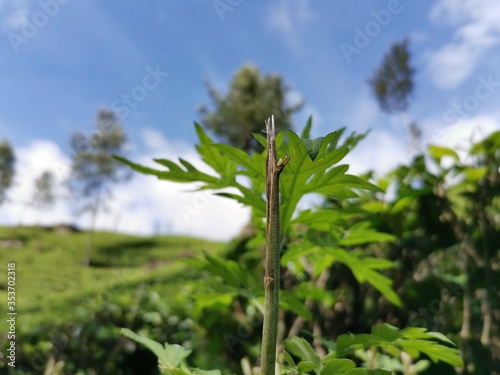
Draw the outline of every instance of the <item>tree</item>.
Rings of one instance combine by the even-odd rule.
[[[230,84],[229,91],[225,97],[219,93],[207,82],[207,87],[209,95],[215,108],[211,111],[203,106],[198,110],[202,117],[202,125],[213,132],[226,142],[247,152],[256,151],[261,152],[263,148],[252,135],[252,133],[260,133],[262,129],[262,121],[272,113],[277,117],[276,130],[292,129],[291,115],[300,109],[305,103],[301,102],[290,106],[286,104],[286,95],[289,90],[279,75],[261,74],[258,68],[250,65],[244,65],[234,76]]]
[[[54,190],[55,186],[55,177],[52,172],[48,171],[44,171],[39,177],[35,179],[34,184],[35,189],[32,200],[34,206],[40,209],[45,209],[51,207],[54,203],[56,198]]]
[[[384,57],[382,63],[377,69],[374,76],[368,80],[368,82],[374,93],[381,109],[387,113],[406,111],[408,107],[408,100],[414,89],[413,78],[415,70],[410,64],[411,55],[408,47],[410,42],[406,39],[402,42],[393,44],[388,52]]]
[[[389,51],[384,57],[381,64],[375,72],[373,77],[369,78],[368,82],[376,98],[380,108],[384,112],[390,114],[398,112],[403,112],[404,118],[404,123],[413,147],[417,144],[421,134],[420,130],[417,125],[408,120],[407,112],[410,98],[414,89],[413,77],[415,73],[415,69],[410,65],[411,55],[409,48],[409,43],[408,39],[404,39],[403,41],[392,45]]]
[[[70,180],[70,188],[78,197],[81,204],[80,208],[82,212],[90,212],[91,220],[89,239],[83,264],[88,265],[90,261],[96,217],[100,211],[107,208],[106,203],[112,196],[111,188],[113,184],[126,180],[130,175],[122,166],[113,159],[112,155],[122,153],[126,140],[126,133],[117,115],[112,110],[99,110],[96,119],[96,131],[89,137],[80,132],[73,133],[70,143],[74,152],[72,156],[72,168]]]
[[[7,139],[4,139],[0,144],[0,206],[7,199],[6,194],[7,191],[11,186],[13,182],[13,178],[15,173],[15,155],[11,146]]]

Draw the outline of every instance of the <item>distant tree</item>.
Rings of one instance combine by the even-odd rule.
[[[384,112],[389,113],[407,111],[409,98],[412,93],[414,88],[413,77],[415,70],[410,64],[411,55],[409,49],[409,41],[406,39],[399,43],[394,43],[387,54],[385,55],[381,64],[377,69],[374,75],[368,81],[376,97],[380,107]]]
[[[49,171],[45,171],[35,179],[34,184],[34,191],[31,204],[37,209],[41,211],[51,208],[54,204],[56,199],[55,188],[55,177],[53,173]],[[36,250],[41,251],[43,247],[43,237],[42,233],[40,233],[37,239]],[[40,232],[44,231],[40,226]]]
[[[0,205],[7,199],[6,194],[7,191],[11,186],[13,182],[13,178],[15,173],[15,155],[13,150],[8,140],[4,139],[0,144]]]
[[[199,112],[202,117],[202,125],[213,132],[226,142],[247,152],[262,150],[262,146],[253,138],[252,133],[259,133],[264,127],[264,120],[273,113],[277,119],[276,125],[277,131],[292,128],[291,115],[300,109],[304,103],[300,102],[290,106],[286,104],[286,95],[289,90],[279,75],[261,75],[259,69],[250,65],[244,65],[233,77],[227,95],[221,95],[207,82],[207,88],[214,107],[214,111],[210,111],[204,106],[200,107]]]
[[[35,189],[32,200],[33,204],[36,208],[43,209],[50,208],[54,204],[56,197],[54,189],[55,189],[55,177],[53,173],[49,171],[44,171],[39,177],[35,179],[34,184]]]
[[[70,188],[79,199],[81,212],[89,212],[91,217],[91,226],[88,243],[83,263],[87,266],[90,261],[93,243],[93,237],[96,219],[99,212],[107,208],[106,202],[112,197],[111,187],[115,184],[129,178],[130,174],[123,164],[116,162],[111,155],[122,153],[126,140],[126,133],[117,115],[112,110],[99,110],[96,119],[96,131],[89,137],[80,132],[73,133],[70,142],[73,151],[72,160],[72,169],[70,179]]]
[[[408,118],[407,112],[409,105],[409,101],[414,89],[414,79],[415,70],[411,65],[411,54],[409,48],[409,41],[406,39],[401,42],[394,43],[384,57],[381,64],[377,69],[372,77],[367,80],[378,102],[380,109],[386,113],[391,114],[399,112],[403,113],[405,126],[413,146],[417,145],[421,135],[421,131],[416,123],[412,123]]]

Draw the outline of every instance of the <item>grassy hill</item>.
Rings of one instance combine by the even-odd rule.
[[[77,298],[101,292],[105,288],[111,288],[116,285],[133,285],[153,278],[185,272],[185,264],[181,262],[182,258],[199,254],[203,251],[219,252],[223,244],[188,237],[166,236],[141,237],[107,232],[96,232],[90,267],[81,266],[88,237],[88,232],[58,232],[53,229],[34,227],[0,227],[0,258],[6,273],[6,262],[15,262],[17,277],[16,285],[18,310],[27,313],[49,306],[69,302]],[[6,301],[6,277],[1,277],[0,282],[0,300]]]
[[[105,232],[96,232],[90,266],[82,266],[88,232],[60,232],[52,228],[28,227],[0,227],[0,263],[4,276],[0,278],[0,301],[4,312],[7,299],[7,263],[16,262],[16,306],[18,314],[18,333],[26,336],[17,338],[23,357],[31,351],[50,353],[50,337],[44,337],[47,327],[57,333],[68,322],[82,321],[83,327],[88,327],[95,320],[96,327],[111,327],[109,332],[95,328],[97,335],[111,336],[115,339],[120,336],[115,328],[121,326],[132,326],[150,319],[154,320],[149,326],[152,330],[165,325],[165,320],[174,315],[173,311],[184,309],[185,299],[189,292],[189,282],[198,278],[200,271],[189,266],[183,260],[187,257],[201,255],[202,251],[220,252],[226,245],[194,238],[174,236],[160,236],[144,237]],[[0,334],[0,348],[5,344],[5,336]],[[0,359],[0,374],[7,373],[2,371],[2,362]],[[177,326],[172,332],[180,330]],[[121,351],[117,348],[115,355]]]

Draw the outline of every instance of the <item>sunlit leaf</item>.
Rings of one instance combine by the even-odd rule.
[[[432,157],[440,163],[443,157],[447,156],[451,157],[456,161],[460,160],[458,155],[455,151],[450,148],[445,147],[441,146],[431,145],[428,147],[428,151],[431,157]]]
[[[314,363],[318,369],[321,368],[321,360],[309,343],[305,339],[294,336],[293,337],[284,341],[284,345],[288,352],[298,357],[302,360]]]
[[[161,366],[167,368],[176,368],[191,352],[191,350],[188,350],[178,345],[169,345],[167,342],[164,346],[157,342],[148,338],[144,337],[138,335],[132,331],[126,328],[122,328],[121,331],[122,334],[137,342],[151,350],[158,358]]]

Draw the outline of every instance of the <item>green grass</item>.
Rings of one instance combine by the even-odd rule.
[[[90,267],[81,266],[88,237],[87,232],[59,233],[36,227],[0,227],[0,241],[7,239],[19,239],[23,245],[18,248],[0,248],[0,265],[4,276],[0,278],[0,300],[6,307],[7,295],[7,263],[16,262],[16,305],[18,313],[28,320],[62,319],[73,312],[79,303],[98,294],[117,289],[134,292],[141,283],[155,283],[160,279],[172,286],[164,285],[167,290],[176,288],[174,281],[177,275],[185,276],[190,271],[182,259],[189,256],[198,256],[202,251],[219,252],[225,244],[185,237],[167,236],[141,237],[107,232],[96,232]]]

